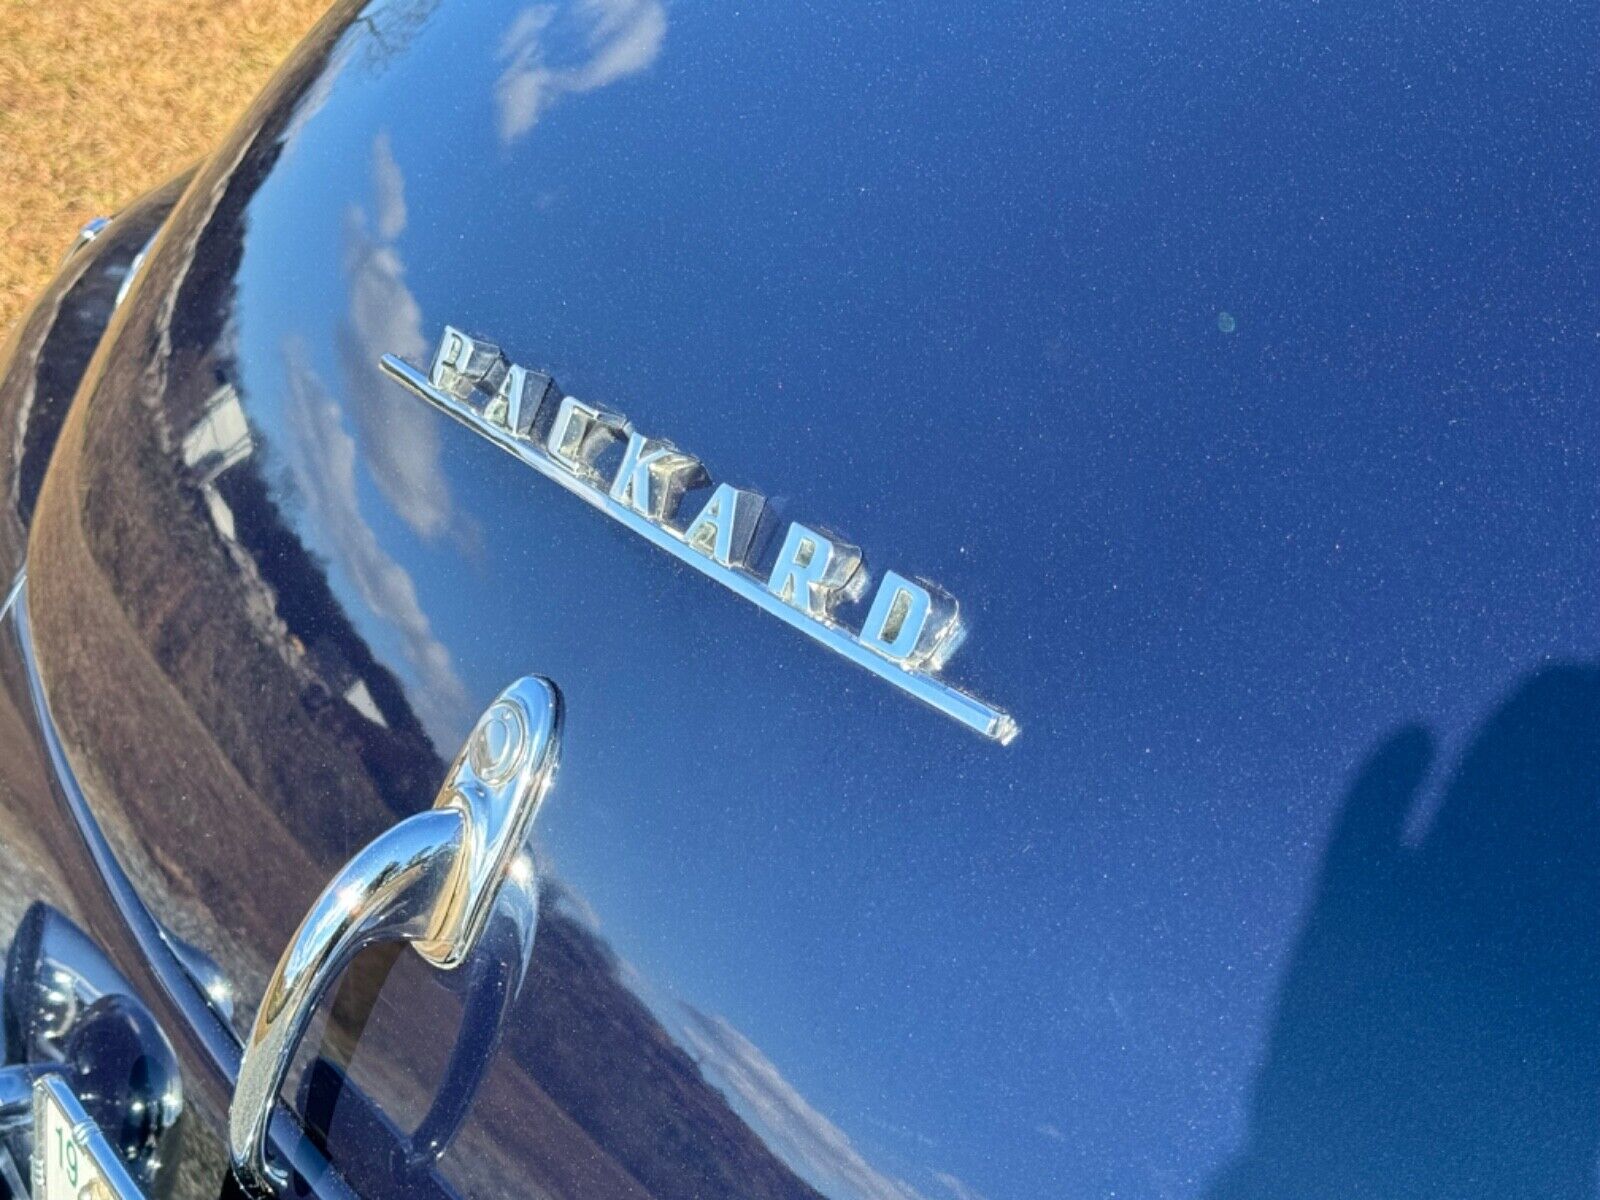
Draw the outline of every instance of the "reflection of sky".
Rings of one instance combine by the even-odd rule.
[[[1553,112],[1584,113],[1572,63],[1510,24],[1486,41],[1442,12],[1426,32],[1309,13],[1310,26],[1208,4],[1018,16],[950,3],[912,23],[875,6],[672,7],[653,28],[650,4],[589,3],[554,10],[463,6],[419,34],[414,63],[327,101],[250,215],[256,243],[296,252],[246,257],[240,285],[246,392],[271,453],[288,454],[284,344],[297,337],[356,446],[355,512],[410,583],[471,709],[524,669],[551,672],[569,694],[568,756],[540,832],[561,873],[604,916],[608,938],[647,976],[737,1032],[886,1179],[965,1200],[940,1174],[992,1200],[1063,1192],[1193,1195],[1235,1141],[1281,966],[1346,772],[1397,721],[1422,716],[1454,740],[1540,658],[1594,652],[1594,612],[1574,609],[1571,580],[1596,577],[1592,337],[1595,303],[1577,266],[1543,247],[1592,245],[1562,175],[1530,164],[1580,162],[1580,127],[1519,123],[1530,91]],[[360,368],[374,341],[428,346],[446,320],[488,332],[580,396],[612,402],[735,482],[761,487],[865,545],[870,563],[934,576],[968,605],[975,631],[950,673],[1014,709],[1025,732],[1011,752],[981,747],[649,549]],[[325,511],[300,516],[358,625],[422,703],[413,630],[367,599]],[[1441,113],[1471,137],[1440,136]]]
[[[448,484],[439,465],[440,426],[418,406],[394,407],[387,388],[373,374],[370,364],[384,353],[397,353],[414,362],[424,361],[431,350],[422,332],[422,314],[405,280],[405,267],[394,246],[406,227],[404,181],[385,134],[377,136],[372,149],[372,205],[351,207],[346,218],[344,266],[348,285],[348,306],[340,334],[341,358],[353,416],[366,446],[371,476],[388,504],[416,533],[429,540],[457,524]]]
[[[660,52],[667,26],[666,11],[660,0],[586,0],[572,5],[539,4],[522,10],[502,36],[496,57],[505,64],[494,85],[498,133],[502,143],[510,144],[525,135],[561,96],[588,93],[647,68]]]

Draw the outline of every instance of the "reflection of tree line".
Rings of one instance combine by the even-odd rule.
[[[216,536],[193,489],[172,470],[177,442],[202,419],[218,388],[236,379],[234,314],[250,204],[282,154],[296,104],[274,105],[204,204],[187,205],[170,240],[190,250],[179,262],[165,261],[169,296],[140,296],[159,322],[164,316],[166,360],[159,365],[161,404],[149,409],[128,402],[138,387],[101,387],[125,409],[92,423],[105,436],[84,451],[96,469],[83,494],[84,521],[94,558],[164,674],[176,682],[219,746],[253,790],[297,830],[316,831],[337,808],[328,836],[301,837],[302,844],[337,856],[373,833],[389,815],[425,808],[444,769],[391,673],[378,664],[332,594],[324,568],[303,546],[272,499],[255,458],[231,467],[214,481],[232,513],[239,556],[219,555]],[[293,76],[308,88],[346,38],[324,25],[321,44],[298,57]],[[376,724],[341,699],[355,679],[364,684],[384,721]],[[400,5],[393,20],[428,5]],[[276,752],[284,744],[297,747],[294,756]]]
[[[418,720],[394,674],[378,662],[333,595],[324,568],[283,519],[260,474],[253,466],[227,472],[216,481],[234,516],[238,541],[250,556],[273,595],[275,614],[309,665],[310,680],[301,697],[304,704],[341,744],[352,748],[387,808],[404,815],[430,805],[445,765]],[[384,722],[380,726],[343,699],[356,681],[365,687]]]

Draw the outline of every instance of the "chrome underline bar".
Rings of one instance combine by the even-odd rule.
[[[1008,713],[939,680],[907,670],[868,649],[841,628],[819,622],[770,593],[762,581],[745,572],[722,567],[695,550],[668,529],[655,524],[563,468],[540,445],[484,420],[471,406],[432,386],[426,374],[390,353],[380,359],[384,372],[421,398],[488,439],[548,479],[675,558],[822,645],[983,736],[1008,745],[1019,728]]]

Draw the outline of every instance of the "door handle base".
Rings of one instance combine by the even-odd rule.
[[[241,1182],[258,1191],[282,1188],[288,1178],[267,1159],[267,1136],[273,1109],[298,1045],[323,994],[356,954],[374,943],[397,940],[408,943],[431,965],[448,971],[461,965],[476,949],[507,880],[523,870],[519,857],[539,807],[555,776],[561,739],[562,701],[551,681],[527,676],[505,690],[479,720],[450,769],[433,808],[402,821],[357,853],[324,889],[284,951],[264,994],[243,1054],[229,1115],[230,1155]],[[513,903],[524,948],[531,943],[536,904]],[[517,879],[517,887],[531,889],[534,881]]]

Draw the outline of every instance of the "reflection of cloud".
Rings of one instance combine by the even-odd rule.
[[[597,911],[586,898],[552,878],[553,872],[546,871],[546,886],[552,904],[568,915],[590,933],[598,936],[602,934],[601,920]]]
[[[661,0],[580,0],[564,11],[551,4],[538,4],[519,14],[503,37],[497,57],[508,64],[494,86],[501,142],[509,144],[532,128],[548,106],[561,96],[592,91],[648,67],[659,54],[666,30],[666,12]],[[560,42],[579,47],[574,61],[551,63]]]
[[[381,132],[374,138],[372,171],[375,201],[377,236],[382,240],[391,242],[402,234],[408,220],[404,192],[404,177],[394,157],[390,140],[386,132]]]
[[[445,745],[461,739],[468,696],[456,673],[448,650],[434,635],[419,602],[412,578],[385,550],[360,513],[356,487],[356,442],[343,426],[338,408],[311,368],[300,343],[288,343],[284,348],[288,387],[286,422],[290,436],[289,461],[298,491],[328,537],[336,563],[351,580],[363,604],[400,633],[405,656],[413,671],[420,694],[413,698],[429,732]]]
[[[439,461],[440,441],[439,423],[425,406],[397,401],[398,392],[384,381],[377,364],[384,353],[394,353],[414,362],[426,362],[429,349],[422,333],[422,311],[404,279],[404,265],[393,243],[403,233],[407,220],[404,180],[386,133],[380,133],[373,142],[372,178],[374,201],[371,219],[361,207],[353,208],[345,221],[345,262],[349,292],[348,312],[339,334],[341,362],[365,459],[377,487],[399,516],[422,537],[433,539],[450,528],[453,518],[450,490]]]
[[[758,1121],[786,1161],[821,1190],[854,1200],[921,1200],[918,1193],[906,1184],[880,1173],[859,1154],[847,1135],[807,1102],[761,1051],[725,1019],[685,1006],[687,1020],[682,1033],[706,1072],[710,1072],[741,1102],[748,1118]]]
[[[983,1195],[965,1183],[957,1177],[946,1172],[934,1172],[933,1179],[948,1190],[955,1200],[987,1200]]]

